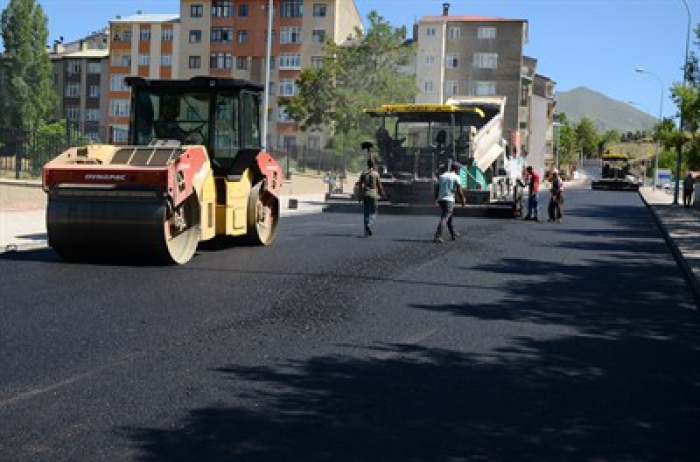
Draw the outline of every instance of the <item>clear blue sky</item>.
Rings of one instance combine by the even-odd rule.
[[[674,82],[682,80],[681,67],[684,59],[687,27],[687,12],[681,0],[451,0],[451,13],[486,15],[529,20],[530,38],[525,53],[539,60],[538,72],[555,80],[559,91],[585,86],[619,100],[639,102],[638,108],[658,116],[661,94],[659,82],[654,77],[635,73],[634,69],[640,66],[658,75],[666,86],[664,93],[664,116],[676,113],[666,89]],[[148,13],[178,13],[179,0],[39,0],[48,15],[51,41],[60,36],[72,40],[105,26],[110,18],[133,14],[138,10]],[[441,14],[442,1],[412,0],[356,0],[363,19],[374,8],[394,26],[406,25],[409,29],[417,17]],[[700,0],[688,0],[691,9],[693,29],[700,20]],[[0,8],[4,8],[9,0],[0,0]]]

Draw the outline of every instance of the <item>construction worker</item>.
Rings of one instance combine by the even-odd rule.
[[[386,195],[380,180],[379,174],[375,169],[375,165],[374,160],[370,158],[367,162],[367,169],[360,175],[359,186],[360,197],[363,204],[365,237],[369,237],[373,235],[372,228],[376,220],[378,212],[378,203],[379,197]]]
[[[439,187],[438,192],[437,203],[441,210],[441,215],[434,239],[434,243],[443,243],[442,234],[444,227],[446,224],[453,241],[460,235],[454,230],[453,223],[453,214],[455,199],[455,192],[457,192],[461,200],[462,206],[466,206],[466,199],[463,191],[461,185],[459,173],[463,166],[456,161],[451,163],[450,169],[440,176],[438,182]]]

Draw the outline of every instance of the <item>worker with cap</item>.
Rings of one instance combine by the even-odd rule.
[[[563,189],[563,183],[557,169],[554,169],[551,174],[551,186],[550,190],[551,194],[548,210],[549,220],[547,221],[553,222],[555,221],[560,223],[562,219]]]
[[[443,243],[442,234],[444,227],[446,224],[453,241],[460,235],[453,229],[453,214],[455,199],[455,192],[459,195],[462,205],[466,206],[466,199],[463,191],[461,185],[459,173],[462,168],[461,164],[457,162],[452,162],[450,168],[439,177],[438,182],[438,190],[437,203],[441,210],[441,217],[434,238],[434,243]]]

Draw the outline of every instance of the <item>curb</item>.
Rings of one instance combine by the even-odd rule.
[[[13,186],[33,188],[41,188],[43,183],[39,180],[18,180],[14,179],[0,178],[0,185]]]
[[[659,216],[654,209],[652,205],[650,205],[640,191],[639,195],[645,205],[650,212],[654,220],[661,232],[677,264],[680,268],[691,290],[696,307],[700,308],[700,281],[696,278],[692,269],[684,257],[681,251],[671,236],[668,230],[661,220]]]

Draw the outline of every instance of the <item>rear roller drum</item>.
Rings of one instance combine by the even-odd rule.
[[[277,230],[279,218],[279,199],[266,190],[265,181],[260,181],[251,190],[248,202],[248,213],[247,240],[254,245],[270,245],[274,240]]]

